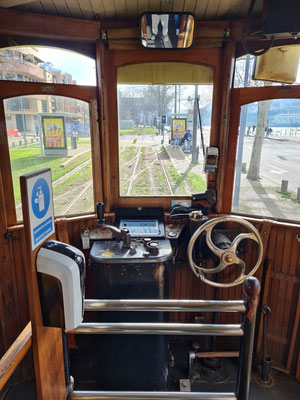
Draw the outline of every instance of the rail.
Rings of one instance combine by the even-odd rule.
[[[31,322],[29,322],[1,359],[0,362],[0,391],[2,390],[6,383],[29,350],[32,345],[32,337]]]
[[[75,400],[79,399],[84,400],[155,400],[221,400],[237,400],[236,394],[232,393],[224,393],[202,392],[121,392],[81,391],[73,391],[70,397],[70,400]]]
[[[259,281],[255,277],[245,278],[244,287],[244,301],[216,301],[192,300],[86,300],[84,305],[85,311],[196,311],[219,312],[240,312],[244,313],[242,324],[198,324],[174,323],[83,323],[73,330],[67,331],[67,333],[86,334],[131,334],[188,335],[242,336],[239,354],[239,363],[236,393],[165,392],[149,392],[73,391],[70,395],[70,400],[145,400],[205,400],[248,400],[250,381],[255,323],[260,287]]]
[[[238,324],[234,325],[228,324],[198,324],[176,323],[83,323],[73,330],[67,330],[66,333],[87,334],[141,334],[164,335],[195,335],[234,336],[243,336],[243,331],[242,326]]]
[[[84,310],[87,311],[156,311],[182,312],[180,311],[189,312],[245,312],[246,309],[244,301],[238,301],[198,300],[147,300],[138,299],[136,300],[115,300],[89,299],[84,301]]]

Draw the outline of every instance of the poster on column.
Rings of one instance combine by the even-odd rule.
[[[32,249],[33,250],[41,244],[47,238],[52,235],[55,231],[54,219],[52,186],[51,177],[51,170],[47,169],[48,170],[43,170],[27,179],[27,184],[28,202],[29,210],[30,226]]]

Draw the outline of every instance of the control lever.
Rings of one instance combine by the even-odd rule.
[[[96,205],[97,219],[97,223],[101,226],[105,224],[104,213],[104,204],[100,202],[97,202]]]
[[[203,214],[201,210],[194,210],[189,213],[181,214],[175,214],[170,216],[171,219],[177,219],[188,218],[192,220],[193,221],[200,221],[203,216]]]
[[[109,225],[105,224],[104,213],[104,204],[100,202],[97,202],[96,205],[97,218],[97,222],[100,226],[110,230],[116,241],[118,244],[121,240],[123,243],[123,247],[127,249],[134,249],[131,244],[131,240],[129,231],[126,227],[121,230],[112,225]]]
[[[216,190],[214,189],[208,189],[203,193],[193,194],[191,195],[192,201],[196,201],[203,200],[207,201],[208,204],[213,205],[216,203]]]

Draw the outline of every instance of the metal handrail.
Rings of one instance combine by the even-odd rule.
[[[73,330],[67,330],[66,333],[85,334],[143,334],[166,335],[204,335],[227,336],[243,336],[243,332],[242,325],[238,324],[205,324],[171,323],[112,323],[100,322],[98,323],[83,323]]]
[[[200,300],[173,300],[168,299],[164,300],[135,299],[117,300],[88,299],[84,301],[84,310],[87,311],[158,311],[174,311],[179,312],[183,311],[190,312],[245,312],[246,309],[244,301],[232,301]]]
[[[239,325],[221,324],[139,323],[83,323],[74,330],[67,331],[67,333],[134,334],[192,335],[243,336],[239,354],[239,363],[236,393],[207,393],[185,392],[131,392],[73,391],[70,395],[70,400],[154,400],[248,400],[249,392],[255,323],[260,287],[259,281],[254,277],[247,277],[244,283],[244,302],[232,301],[225,302],[223,310],[218,310],[223,302],[217,301],[153,300],[86,300],[85,309],[89,311],[94,310],[121,310],[132,311],[137,310],[154,311],[199,311],[198,307],[201,307],[201,311],[243,311],[243,323]]]
[[[154,400],[152,399],[159,400],[237,400],[236,394],[232,393],[195,392],[140,392],[100,391],[73,391],[70,396],[70,400],[78,400],[76,399],[85,400]]]

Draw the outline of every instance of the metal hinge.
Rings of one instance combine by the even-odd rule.
[[[107,40],[107,30],[103,29],[102,31],[101,29],[101,39],[103,40]]]
[[[5,237],[5,239],[10,239],[12,236],[12,232],[6,231],[4,235]]]

